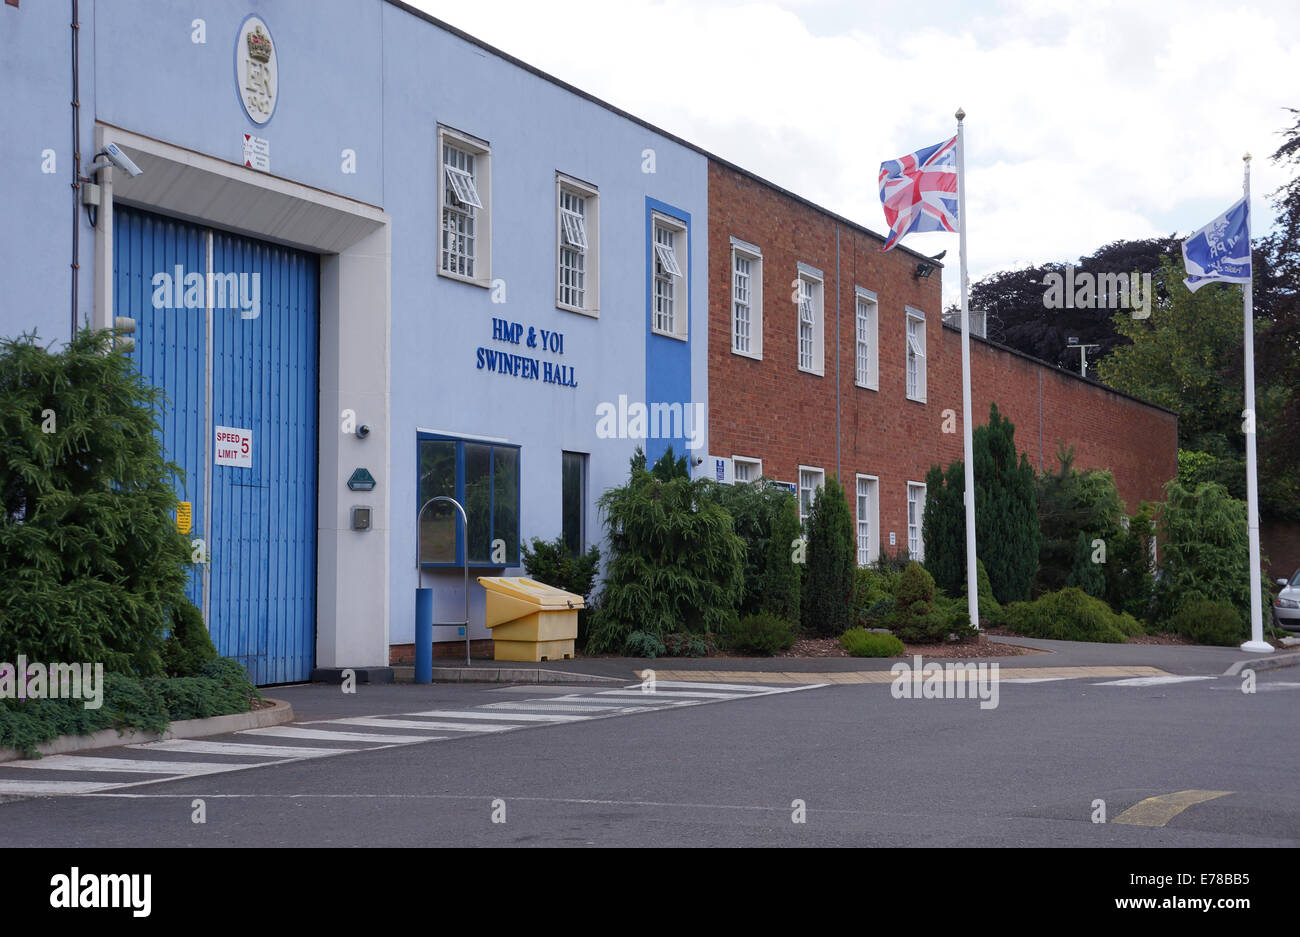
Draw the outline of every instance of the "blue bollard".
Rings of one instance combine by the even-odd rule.
[[[417,588],[416,593],[415,618],[415,684],[432,684],[433,658],[432,640],[433,636],[433,588]]]

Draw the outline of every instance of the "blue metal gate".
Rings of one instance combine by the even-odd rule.
[[[318,270],[316,256],[119,207],[114,217],[115,313],[137,319],[135,356],[145,377],[168,393],[169,403],[160,421],[168,456],[186,471],[177,498],[193,503],[193,538],[204,539],[209,563],[206,575],[192,578],[190,597],[207,611],[208,626],[219,652],[242,661],[258,685],[306,680],[314,663],[315,617],[317,426]],[[231,458],[215,435],[219,426],[237,431],[250,449]]]

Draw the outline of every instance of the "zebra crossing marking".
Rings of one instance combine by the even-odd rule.
[[[782,687],[659,681],[652,692],[645,692],[641,683],[604,691],[568,690],[562,696],[544,695],[532,699],[488,703],[469,709],[435,709],[404,713],[347,717],[241,730],[228,734],[231,740],[173,739],[123,745],[117,750],[121,755],[54,755],[41,759],[0,764],[0,796],[95,796],[100,792],[325,757],[456,738],[464,738],[655,711],[672,711],[686,707],[821,688],[825,683]],[[19,774],[50,772],[97,774],[101,777],[67,780],[2,776],[10,768],[24,769]],[[211,761],[171,761],[147,756],[162,753],[212,757]],[[153,775],[141,780],[102,777],[121,774]],[[291,740],[318,743],[314,745],[285,744]]]

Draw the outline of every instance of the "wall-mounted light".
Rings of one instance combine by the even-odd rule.
[[[928,279],[934,268],[932,264],[922,262],[918,263],[914,272],[914,279]]]

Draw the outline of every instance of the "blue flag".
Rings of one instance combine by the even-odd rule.
[[[1197,231],[1183,242],[1182,249],[1187,277],[1184,282],[1192,293],[1208,282],[1249,283],[1251,279],[1251,249],[1249,231],[1249,211],[1247,201],[1244,197],[1208,225]]]

